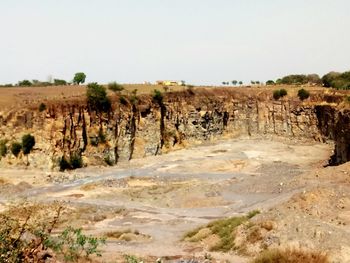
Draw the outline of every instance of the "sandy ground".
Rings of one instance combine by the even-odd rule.
[[[256,209],[264,211],[263,215],[277,217],[272,211],[299,194],[305,193],[310,187],[316,177],[307,175],[323,170],[323,166],[331,154],[332,145],[279,140],[235,139],[173,152],[162,156],[155,156],[124,163],[114,168],[87,168],[66,174],[58,173],[46,173],[30,170],[0,170],[0,209],[4,209],[7,203],[24,198],[34,202],[65,201],[73,212],[67,215],[71,224],[82,227],[89,233],[102,236],[109,232],[124,232],[118,239],[108,239],[104,254],[105,263],[121,254],[130,254],[142,257],[171,257],[176,258],[203,257],[207,252],[205,244],[189,244],[180,241],[185,233],[214,219],[240,215]],[[229,260],[233,262],[247,262],[246,258],[233,254],[212,253],[212,257],[219,260]],[[348,209],[343,216],[348,217]]]

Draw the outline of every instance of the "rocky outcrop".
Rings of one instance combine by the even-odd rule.
[[[128,101],[124,105],[120,103],[118,98],[114,98],[113,110],[105,114],[98,114],[87,107],[84,102],[68,103],[59,102],[51,103],[45,112],[40,112],[36,109],[25,109],[6,112],[0,112],[0,136],[10,142],[19,140],[23,134],[28,133],[34,134],[37,142],[34,152],[29,155],[29,163],[35,167],[53,169],[57,166],[59,159],[77,153],[82,155],[84,163],[88,165],[115,164],[119,161],[159,154],[186,146],[211,140],[241,136],[266,135],[273,135],[320,140],[328,138],[334,140],[336,144],[334,163],[341,163],[349,160],[349,146],[350,142],[349,133],[349,111],[341,112],[329,106],[312,106],[304,104],[296,100],[286,100],[274,101],[269,98],[253,97],[238,93],[228,92],[224,94],[183,92],[167,94],[161,104],[152,101],[150,96],[139,97],[138,102],[134,104]],[[16,158],[10,154],[0,160],[0,165],[21,164],[23,158]]]
[[[334,141],[335,145],[334,154],[331,158],[330,165],[336,165],[344,163],[350,161],[350,109],[338,110],[334,107],[328,106],[316,106],[315,108],[318,121],[318,127],[321,133],[324,137]]]

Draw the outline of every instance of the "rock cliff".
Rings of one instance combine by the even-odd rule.
[[[121,103],[117,96],[113,97],[113,110],[107,113],[101,114],[90,110],[84,101],[68,102],[50,102],[45,112],[39,112],[37,108],[14,109],[0,112],[0,136],[7,141],[8,147],[12,141],[19,141],[23,134],[30,133],[34,135],[37,142],[33,151],[28,158],[29,164],[34,167],[46,169],[57,169],[59,161],[62,157],[68,158],[74,154],[81,155],[85,165],[117,164],[121,160],[126,160],[165,153],[172,150],[207,141],[241,136],[272,135],[319,140],[331,139],[335,142],[335,151],[331,161],[333,165],[350,161],[350,110],[341,111],[334,107],[327,105],[321,106],[316,103],[303,103],[295,99],[286,99],[275,101],[267,96],[250,96],[240,92],[221,91],[216,93],[204,91],[196,92],[188,91],[166,94],[162,102],[153,101],[151,96],[147,95],[140,96],[136,102],[127,99]],[[9,153],[0,160],[0,166],[27,164],[27,159],[22,156],[16,158]]]

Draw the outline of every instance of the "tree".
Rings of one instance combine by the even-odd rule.
[[[123,89],[124,91],[124,87],[116,82],[112,82],[108,84],[108,89],[115,93],[120,93]]]
[[[85,73],[81,72],[79,72],[75,74],[73,81],[73,83],[79,85],[85,83],[86,77]]]
[[[277,85],[282,84],[282,78],[281,80],[280,78],[276,80],[276,83]]]
[[[22,86],[20,87],[25,86],[30,86],[33,84],[28,80],[22,80],[24,81],[19,81],[18,84],[18,86]]]
[[[96,111],[100,113],[103,112],[108,112],[111,108],[111,104],[110,100],[107,96],[106,88],[96,83],[89,83],[87,87],[87,94],[86,92],[87,99],[87,103],[90,108],[91,109]]]
[[[243,82],[241,81],[239,81],[239,85],[243,85]]]
[[[275,85],[275,82],[272,80],[268,80],[266,83],[266,85]]]
[[[27,155],[29,154],[35,145],[35,140],[34,136],[30,135],[31,134],[27,134],[22,137],[22,149],[24,154]]]
[[[350,89],[350,71],[342,73],[335,72],[331,72],[322,77],[322,81],[324,86],[327,87],[331,87],[337,89],[342,89],[346,90]]]
[[[235,87],[236,86],[238,82],[237,80],[233,80],[232,83]]]
[[[60,85],[64,86],[67,85],[67,81],[60,79],[54,79],[54,85],[58,86],[62,86]]]
[[[252,80],[251,83],[252,85],[256,84],[256,82]]]

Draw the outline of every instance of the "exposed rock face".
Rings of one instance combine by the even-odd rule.
[[[328,106],[316,106],[315,108],[318,120],[318,126],[321,133],[326,137],[334,141],[335,143],[335,147],[334,154],[329,164],[334,165],[344,163],[350,160],[350,110],[348,109],[340,111],[332,107]]]
[[[83,102],[66,104],[62,103],[54,103],[48,107],[47,111],[41,113],[32,109],[15,110],[7,112],[0,112],[0,135],[10,141],[19,140],[23,134],[28,133],[34,134],[37,142],[34,152],[29,155],[29,163],[35,167],[51,169],[57,167],[59,158],[76,153],[82,154],[84,163],[88,165],[93,165],[109,163],[116,163],[120,160],[125,160],[159,154],[191,144],[198,143],[209,140],[246,135],[276,135],[320,140],[327,138],[334,140],[336,144],[334,163],[341,163],[350,160],[350,153],[349,146],[350,142],[349,111],[340,112],[329,106],[309,106],[294,100],[273,101],[267,98],[249,97],[243,94],[229,93],[218,96],[204,93],[195,94],[188,92],[168,94],[162,103],[152,102],[151,96],[143,96],[136,105],[128,104],[123,106],[118,102],[113,103],[113,111],[102,115],[92,111]],[[1,165],[24,163],[23,158],[16,159],[10,153],[0,161]]]

